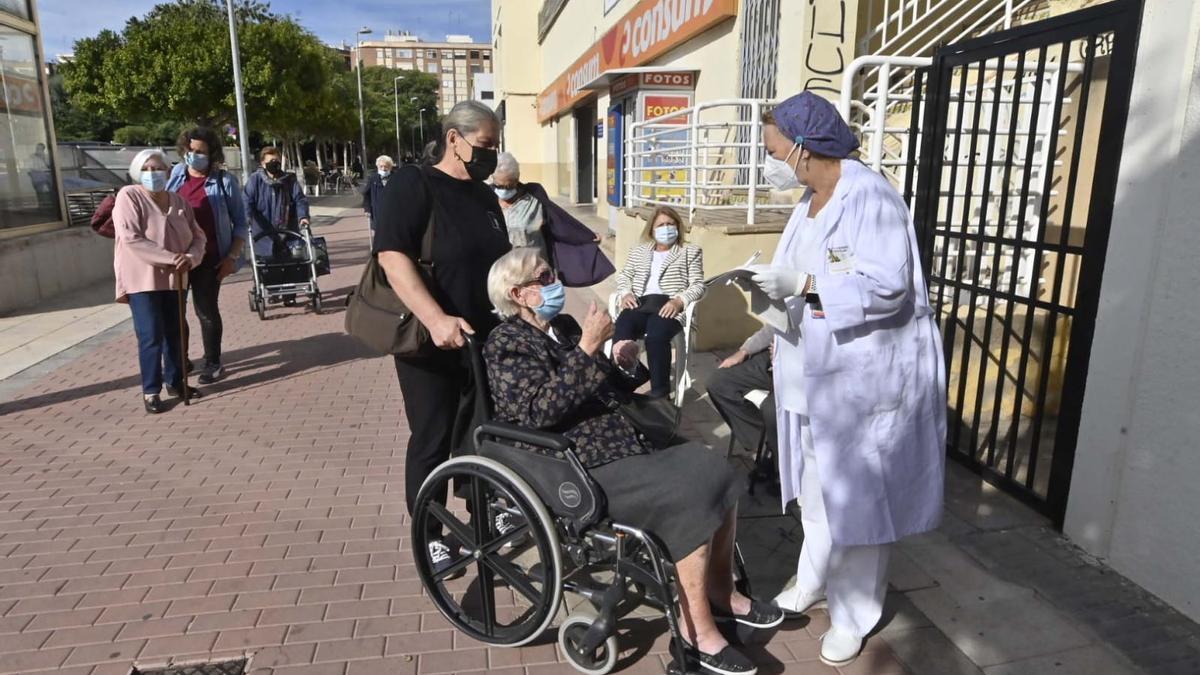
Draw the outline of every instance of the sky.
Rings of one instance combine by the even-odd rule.
[[[426,40],[441,41],[446,34],[468,34],[477,42],[490,42],[490,0],[270,0],[269,4],[276,13],[290,15],[326,43],[352,42],[356,32],[363,25],[375,31],[366,39],[381,39],[387,30],[412,32]],[[36,0],[42,28],[43,45],[48,60],[55,60],[55,55],[73,52],[74,40],[97,35],[104,27],[120,31],[130,17],[143,15],[162,0]]]

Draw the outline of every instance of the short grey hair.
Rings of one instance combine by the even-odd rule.
[[[498,259],[490,268],[487,280],[488,296],[494,307],[497,315],[505,319],[519,314],[520,306],[510,298],[509,293],[512,289],[525,283],[530,279],[539,265],[545,262],[540,256],[538,249],[530,247],[521,247],[513,250]]]
[[[497,165],[493,175],[500,175],[509,176],[515,179],[519,179],[520,175],[520,167],[519,163],[513,154],[509,152],[500,152],[497,157]]]
[[[390,156],[386,155],[381,155],[376,158],[375,162],[375,166],[380,166],[378,165],[382,163],[395,167],[395,162]]]
[[[172,164],[167,158],[165,153],[161,149],[153,148],[148,148],[142,150],[135,155],[131,161],[129,167],[128,172],[131,179],[135,184],[141,182],[141,176],[145,163],[151,159],[156,158],[160,160],[169,172]]]

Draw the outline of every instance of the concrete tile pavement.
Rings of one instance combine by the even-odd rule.
[[[393,369],[386,359],[371,358],[342,332],[342,300],[353,285],[366,255],[365,218],[350,215],[318,229],[329,241],[334,274],[322,279],[329,310],[318,317],[301,308],[271,310],[263,322],[246,307],[247,276],[240,273],[222,288],[227,379],[205,388],[205,399],[154,417],[143,415],[138,398],[134,341],[128,326],[73,350],[53,367],[18,381],[0,405],[0,673],[127,673],[129,668],[249,656],[255,675],[317,673],[571,672],[549,642],[517,650],[489,649],[454,632],[420,591],[408,545],[403,480],[404,423]],[[773,672],[835,672],[816,662],[816,634],[799,623],[756,651]],[[663,620],[634,619],[624,672],[660,672],[666,647]],[[870,658],[896,671],[894,658],[873,652]]]
[[[335,272],[322,280],[329,313],[318,317],[297,309],[273,309],[262,322],[245,307],[246,276],[237,276],[223,289],[229,379],[208,388],[205,400],[151,419],[140,412],[133,335],[121,324],[0,385],[0,673],[127,673],[130,666],[252,655],[253,673],[568,673],[549,641],[514,650],[488,648],[454,632],[420,591],[408,545],[403,493],[403,445],[407,436],[391,363],[369,357],[342,332],[341,300],[354,284],[366,255],[365,220],[355,214],[352,197],[324,210],[318,232],[328,237]],[[1072,596],[1052,596],[1055,574],[1086,569],[1044,533],[1043,521],[952,467],[943,528],[897,546],[885,623],[863,658],[842,673],[965,673],[1136,672],[1108,638],[1122,606],[1103,605],[1109,624],[1090,625],[1068,610]],[[777,497],[765,491],[743,501],[741,532],[758,594],[769,595],[789,576],[803,534],[795,517],[780,514]],[[818,611],[810,621],[793,621],[751,651],[767,673],[833,673],[815,658],[828,615]],[[667,646],[661,617],[630,617],[621,672],[661,672]],[[685,431],[719,448],[727,447],[727,431],[698,389],[685,408]],[[1134,632],[1179,636],[1180,626],[1141,613]],[[696,355],[693,375],[703,384],[720,355]],[[568,307],[578,314],[592,298],[573,290]],[[1088,598],[1103,595],[1105,586],[1091,585]]]

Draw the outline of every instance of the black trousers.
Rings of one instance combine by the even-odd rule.
[[[207,259],[188,273],[195,314],[200,324],[205,361],[210,367],[221,364],[221,346],[223,334],[223,324],[219,309],[219,291],[221,282],[217,277],[219,262],[211,262]]]
[[[729,368],[718,369],[708,378],[707,389],[710,400],[729,426],[736,441],[745,448],[755,450],[765,429],[766,435],[766,447],[774,456],[778,446],[778,437],[770,354],[765,350],[752,356],[740,364]],[[764,402],[760,410],[744,399],[745,394],[756,389],[766,390],[771,393]]]
[[[406,501],[409,513],[413,513],[416,497],[425,479],[459,447],[467,436],[473,421],[472,381],[465,350],[439,351],[427,357],[411,358],[394,357],[410,434],[406,452],[405,475]],[[443,504],[447,501],[444,490],[434,498]],[[435,537],[440,528],[431,528]]]
[[[635,340],[644,338],[651,387],[650,394],[654,396],[665,396],[671,391],[671,341],[682,329],[682,323],[675,319],[666,319],[656,314],[669,298],[664,295],[648,295],[640,298],[638,308],[623,310],[615,321],[613,343],[625,340]]]

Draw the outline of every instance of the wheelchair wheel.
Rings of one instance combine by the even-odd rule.
[[[524,480],[502,464],[483,457],[465,456],[452,459],[439,466],[424,482],[416,499],[412,517],[412,542],[418,576],[434,604],[446,619],[469,637],[493,645],[514,647],[524,645],[540,636],[555,618],[562,598],[562,566],[561,551],[555,525],[544,505]],[[449,565],[435,575],[428,551],[428,544],[440,529],[451,552]],[[456,488],[466,492],[466,508],[456,498],[446,507],[436,497],[456,493]],[[502,513],[511,529],[503,535],[498,528]]]
[[[266,320],[266,311],[267,300],[265,296],[260,296],[257,300],[257,305],[256,309],[260,320]]]
[[[606,675],[614,668],[618,655],[617,635],[610,635],[595,649],[585,652],[580,651],[579,646],[591,625],[597,620],[596,614],[590,611],[578,611],[569,616],[560,626],[558,634],[558,643],[561,653],[576,670],[591,675]]]
[[[255,293],[253,289],[248,291],[248,302],[250,311],[253,312],[257,311],[257,301]]]
[[[323,309],[322,300],[319,291],[311,295],[311,303],[312,309],[315,314],[321,314]]]

